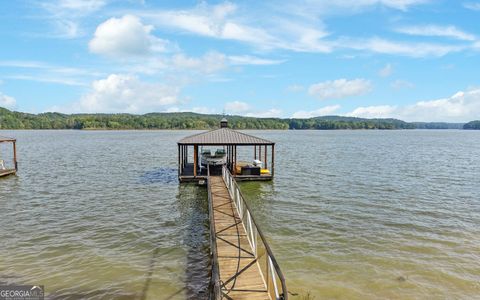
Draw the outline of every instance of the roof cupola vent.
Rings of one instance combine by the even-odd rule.
[[[220,128],[227,128],[228,126],[228,120],[226,118],[222,118],[222,120],[220,122]]]

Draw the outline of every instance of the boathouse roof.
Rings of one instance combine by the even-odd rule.
[[[273,145],[274,142],[264,139],[240,132],[229,128],[224,127],[221,128],[201,133],[186,137],[177,142],[178,144],[187,145]]]

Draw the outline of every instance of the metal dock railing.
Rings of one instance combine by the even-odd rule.
[[[211,176],[209,171],[207,177],[210,220],[212,265],[211,284],[211,299],[288,299],[288,294],[285,279],[275,258],[262,232],[254,218],[248,205],[245,201],[237,183],[228,169],[224,167],[222,171],[222,176]]]

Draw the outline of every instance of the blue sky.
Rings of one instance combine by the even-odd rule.
[[[5,1],[0,9],[2,46],[0,50],[0,106],[20,111],[33,112],[57,111],[66,113],[87,112],[143,113],[157,111],[191,111],[203,113],[222,113],[266,117],[310,117],[322,115],[343,115],[363,117],[394,117],[409,121],[441,121],[462,122],[480,118],[480,80],[478,76],[480,47],[480,1],[412,0],[362,0],[246,1],[236,2],[214,1],[178,1],[54,0],[50,1],[25,0],[21,1]]]

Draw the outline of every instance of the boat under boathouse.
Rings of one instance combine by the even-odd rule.
[[[0,177],[16,174],[18,167],[16,148],[16,139],[5,137],[0,136],[0,146],[6,144],[11,143],[12,145],[12,155],[11,160],[6,161],[6,153],[0,153]],[[0,150],[2,150],[1,147]]]
[[[271,180],[274,175],[274,153],[275,143],[271,141],[244,133],[228,128],[228,122],[225,118],[220,121],[220,128],[186,137],[178,141],[178,175],[180,182],[196,181],[207,179],[207,167],[212,174],[221,174],[222,167],[226,166],[236,180]]]

